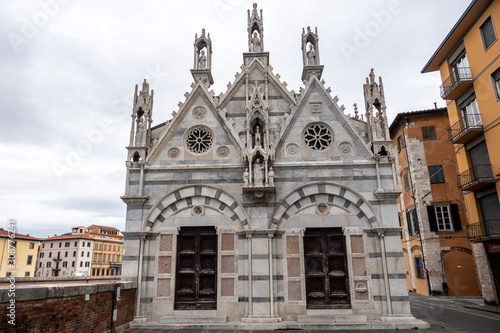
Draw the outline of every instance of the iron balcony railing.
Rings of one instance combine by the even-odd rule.
[[[455,141],[462,137],[472,129],[478,130],[482,130],[482,124],[481,117],[479,113],[474,113],[472,114],[468,114],[463,117],[449,128],[449,138],[451,142],[455,143]]]
[[[469,240],[474,241],[479,241],[486,240],[494,238],[500,238],[500,219],[494,219],[492,220],[487,220],[472,224],[467,226]]]
[[[452,73],[443,83],[440,88],[441,92],[441,96],[444,100],[460,83],[468,82],[472,82],[472,76],[471,71],[469,67],[459,67],[452,69]]]
[[[489,183],[494,182],[494,178],[491,164],[481,164],[474,166],[470,169],[458,175],[458,187],[462,190],[475,190],[471,188],[478,184],[483,183]]]

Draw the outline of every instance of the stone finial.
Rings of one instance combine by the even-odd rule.
[[[253,9],[251,13],[248,9],[248,25],[247,29],[248,33],[248,42],[249,52],[264,52],[264,34],[262,8],[260,11],[260,17],[257,8],[257,3],[253,3]]]

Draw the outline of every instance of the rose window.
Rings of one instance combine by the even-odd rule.
[[[186,145],[188,149],[192,152],[196,154],[201,154],[207,152],[211,147],[213,143],[213,139],[214,135],[209,128],[202,126],[198,126],[189,130],[186,136]]]
[[[330,146],[333,140],[333,137],[329,128],[324,125],[320,124],[312,124],[305,130],[304,135],[304,141],[311,149],[316,150],[324,150]]]

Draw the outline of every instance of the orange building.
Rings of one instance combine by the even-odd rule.
[[[441,97],[446,100],[450,125],[449,135],[450,141],[454,144],[459,168],[458,179],[458,187],[463,190],[468,219],[468,237],[473,243],[473,250],[482,294],[485,302],[499,304],[500,296],[500,205],[498,193],[500,189],[500,155],[496,150],[500,142],[500,47],[498,36],[500,29],[500,0],[474,0],[468,7],[421,72],[426,73],[440,70],[442,80]]]
[[[94,238],[94,247],[92,265],[92,276],[122,275],[121,274],[123,251],[124,236],[122,236],[117,228],[96,225],[92,225],[87,228],[90,237]]]
[[[476,296],[480,295],[471,244],[467,238],[466,226],[467,222],[463,195],[457,186],[457,164],[453,146],[448,139],[449,122],[446,108],[432,109],[398,114],[390,127],[390,131],[394,149],[397,150],[396,172],[402,193],[397,200],[400,222],[403,229],[402,242],[405,264],[408,290],[427,295]]]

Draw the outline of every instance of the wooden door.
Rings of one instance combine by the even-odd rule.
[[[211,310],[216,309],[217,287],[217,235],[214,227],[183,227],[180,231],[177,242],[177,256],[176,273],[175,296],[174,309],[179,310]]]
[[[306,229],[304,237],[304,251],[307,309],[314,309],[345,308],[351,308],[350,303],[348,277],[346,260],[345,239],[343,234],[341,228],[331,228],[315,229]]]

